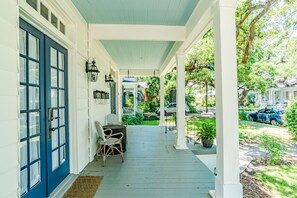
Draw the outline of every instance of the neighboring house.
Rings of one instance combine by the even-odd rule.
[[[122,81],[122,114],[125,115],[130,115],[134,116],[135,115],[137,111],[141,111],[142,110],[138,108],[138,104],[147,100],[146,97],[146,83],[144,82],[137,82],[137,78],[133,77],[124,77]]]
[[[138,104],[137,95],[138,97],[138,83],[136,78],[134,77],[124,77],[122,81],[122,111],[123,115],[135,115],[137,110]]]
[[[174,145],[175,149],[187,149],[185,133],[185,55],[191,48],[211,27],[214,31],[214,40],[216,75],[217,149],[217,175],[215,180],[215,192],[211,191],[212,196],[227,198],[242,198],[242,186],[239,179],[239,156],[237,100],[236,30],[235,23],[236,0],[129,0],[125,1],[73,0],[0,0],[0,52],[1,56],[0,67],[0,134],[0,196],[4,198],[9,197],[29,198],[55,196],[55,192],[67,187],[72,178],[80,173],[93,160],[97,150],[97,137],[94,123],[96,119],[104,125],[106,116],[113,111],[121,120],[122,90],[122,77],[130,74],[134,76],[155,75],[160,77],[160,126],[160,135],[164,121],[164,76],[175,66],[177,71],[177,89],[176,93],[177,111],[177,126],[176,141]],[[192,184],[197,189],[204,189],[204,182],[214,182],[205,180],[198,185]],[[117,84],[110,89],[109,73]],[[112,191],[124,189],[123,187],[109,185]],[[190,183],[194,180],[186,180],[185,183]],[[112,177],[113,173],[103,177]],[[147,189],[143,188],[143,196]],[[181,167],[183,162],[179,161]]]
[[[287,104],[297,99],[297,78],[296,78],[288,80],[289,81],[284,84],[278,84],[278,87],[276,88],[271,88],[267,89],[265,94],[263,95],[258,94],[256,97],[257,99],[257,103],[261,106],[273,106],[279,104]]]

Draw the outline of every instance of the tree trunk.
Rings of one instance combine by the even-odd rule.
[[[244,103],[244,99],[245,99],[249,91],[250,90],[246,88],[245,87],[240,95],[239,93],[238,100],[238,104],[241,106],[245,105],[242,103]]]
[[[208,111],[208,82],[207,81],[205,82],[206,92],[205,98],[206,108],[206,114]]]

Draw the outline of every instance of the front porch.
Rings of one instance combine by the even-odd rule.
[[[141,126],[132,127],[128,127],[129,137],[129,142],[125,156],[125,163],[121,162],[120,156],[113,156],[107,159],[106,167],[102,167],[102,159],[100,156],[99,161],[94,161],[88,164],[86,168],[82,171],[81,175],[96,176],[104,176],[102,182],[96,194],[96,197],[130,197],[128,198],[137,197],[169,197],[173,198],[192,197],[209,197],[208,192],[214,188],[215,178],[212,172],[189,150],[177,150],[172,146],[176,141],[176,136],[173,132],[164,133],[164,128],[160,127],[149,127]]]

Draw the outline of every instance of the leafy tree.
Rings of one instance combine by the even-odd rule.
[[[203,37],[190,51],[187,55],[186,62],[186,86],[192,87],[199,87],[204,88],[205,97],[205,101],[206,113],[208,110],[208,93],[209,87],[215,88],[214,73],[214,46],[213,33],[213,29],[210,29]]]
[[[238,0],[238,7],[236,13],[236,26],[238,77],[239,104],[243,105],[250,90],[264,94],[267,88],[276,86],[276,82],[286,84],[287,80],[297,76],[297,70],[291,66],[297,65],[297,35],[296,31],[297,23],[297,0]],[[215,88],[214,74],[212,66],[214,65],[214,33],[211,28],[194,47],[188,53],[186,59],[186,99],[194,95],[194,91],[205,92],[206,87]],[[175,101],[174,94],[176,91],[176,70],[174,69],[165,76],[165,104]],[[147,91],[148,99],[153,101],[147,109],[152,110],[159,106],[159,83],[153,80],[143,79],[148,82],[148,87]],[[207,99],[206,106],[208,106]]]
[[[292,77],[297,76],[297,69],[292,69],[292,65],[296,65],[297,57],[296,53],[297,47],[296,29],[297,19],[297,0],[238,0],[238,7],[236,13],[236,26],[238,75],[239,104],[242,104],[250,91],[255,91],[264,94],[267,88],[271,87],[275,87],[278,82],[285,82]],[[186,68],[186,84],[191,87],[196,86],[205,87],[206,82],[212,87],[214,87],[214,79],[211,70],[202,69],[198,69],[198,66],[205,66],[214,63],[213,32],[211,28],[187,55]]]
[[[239,93],[239,103],[242,104],[247,94],[252,90],[259,92],[263,94],[268,87],[274,87],[276,82],[286,81],[289,77],[296,76],[296,72],[290,71],[295,60],[296,64],[296,55],[289,57],[288,55],[292,53],[296,49],[296,45],[291,44],[296,41],[296,34],[294,40],[294,33],[296,30],[296,12],[297,0],[239,0],[236,15],[237,39],[237,55],[238,67]]]

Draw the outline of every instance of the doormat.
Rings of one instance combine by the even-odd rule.
[[[79,176],[76,180],[64,195],[63,198],[92,198],[94,197],[96,192],[98,189],[101,182],[103,178],[102,176]]]

